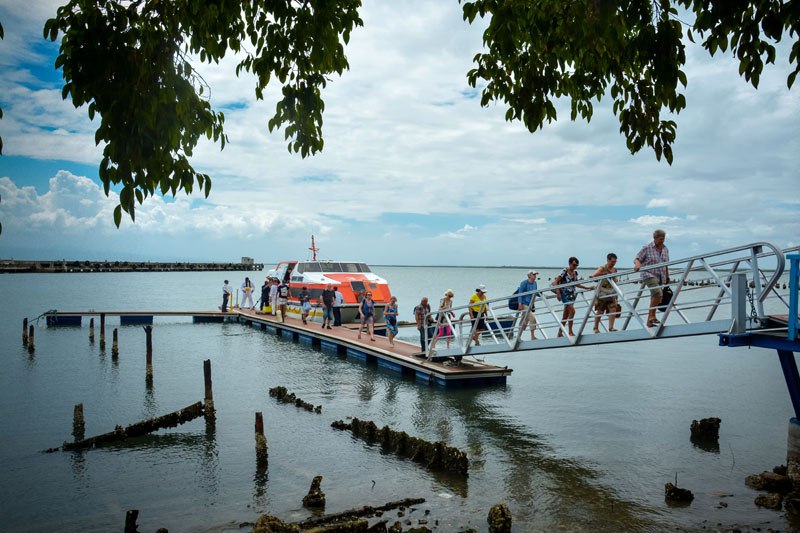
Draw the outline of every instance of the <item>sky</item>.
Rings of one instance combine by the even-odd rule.
[[[651,149],[630,155],[607,97],[597,104],[591,123],[569,121],[569,102],[558,105],[560,119],[531,135],[519,122],[506,122],[504,105],[480,106],[480,91],[468,86],[466,75],[482,45],[483,23],[466,24],[457,0],[364,0],[361,15],[365,26],[354,31],[346,51],[351,68],[340,77],[334,76],[324,91],[324,151],[306,159],[288,152],[282,130],[269,133],[268,126],[280,89],[272,85],[263,101],[256,101],[252,76],[235,76],[236,57],[227,57],[217,66],[194,63],[211,88],[211,105],[225,113],[226,148],[201,140],[191,160],[196,170],[212,175],[213,187],[208,200],[202,194],[155,197],[138,206],[135,224],[125,219],[118,230],[112,222],[117,196],[105,197],[97,170],[102,152],[85,108],[77,109],[61,98],[62,77],[53,67],[58,45],[42,39],[43,22],[54,15],[60,1],[0,0],[0,17],[6,36],[0,43],[0,134],[4,143],[0,164],[0,259],[146,260],[163,261],[237,261],[244,255],[269,264],[288,259],[307,259],[312,233],[323,259],[356,260],[380,265],[559,266],[575,255],[587,266],[603,264],[607,252],[615,252],[626,266],[656,228],[664,228],[673,260],[763,240],[784,248],[800,244],[800,88],[787,89],[789,45],[779,43],[777,64],[765,67],[758,91],[744,81],[731,54],[712,57],[698,44],[687,42],[687,108],[672,119],[679,123],[673,165],[657,161]]]

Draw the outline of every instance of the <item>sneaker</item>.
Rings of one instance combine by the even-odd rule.
[[[327,329],[331,329],[333,328],[329,325],[328,324]]]

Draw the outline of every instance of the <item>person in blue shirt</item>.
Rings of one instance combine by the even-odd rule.
[[[528,308],[527,322],[530,328],[531,340],[536,340],[535,333],[537,322],[534,312],[536,307],[530,304],[536,295],[532,294],[523,294],[532,291],[538,290],[538,286],[536,282],[538,271],[534,270],[530,270],[526,278],[520,283],[518,291],[518,310],[523,311]]]

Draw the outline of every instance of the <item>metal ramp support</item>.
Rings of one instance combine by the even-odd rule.
[[[532,298],[530,306],[516,311],[510,311],[506,305],[511,295],[484,301],[486,329],[478,337],[480,344],[475,343],[473,333],[478,324],[467,316],[469,305],[454,307],[451,314],[439,313],[435,310],[430,314],[437,326],[450,326],[452,333],[450,348],[443,348],[443,342],[430,343],[426,355],[428,359],[439,360],[469,356],[481,357],[494,353],[527,351],[552,348],[624,342],[727,332],[740,334],[763,329],[773,315],[785,313],[789,305],[779,283],[785,268],[785,253],[800,250],[800,246],[783,251],[771,243],[759,242],[641,268],[653,270],[668,267],[673,279],[668,282],[674,293],[672,300],[658,311],[659,323],[649,328],[646,323],[650,301],[649,289],[642,285],[640,274],[630,269],[599,277],[530,291]],[[618,304],[616,331],[610,332],[606,324],[607,316],[601,318],[598,333],[589,333],[595,320],[594,303],[602,280],[608,280],[615,293]],[[576,287],[575,315],[572,326],[575,335],[568,335],[570,328],[562,322],[562,304],[556,299],[554,288]],[[536,305],[536,340],[526,340],[528,311]],[[593,285],[590,290],[580,290],[577,285]]]

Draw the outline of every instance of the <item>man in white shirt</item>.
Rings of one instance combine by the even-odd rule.
[[[333,287],[334,295],[333,309],[334,321],[334,326],[341,326],[341,308],[344,303],[344,298],[343,296],[336,286]]]
[[[223,291],[223,300],[221,308],[222,312],[227,312],[228,310],[227,308],[230,297],[232,293],[232,288],[229,284],[229,280],[224,280],[224,284],[222,289]]]

